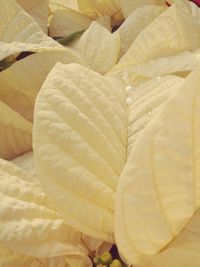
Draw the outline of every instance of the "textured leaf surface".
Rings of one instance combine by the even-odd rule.
[[[119,182],[116,199],[116,240],[119,248],[123,256],[132,264],[138,261],[141,254],[149,255],[157,253],[176,237],[189,221],[200,204],[200,192],[199,188],[200,174],[199,164],[200,162],[200,140],[199,136],[200,126],[200,95],[199,84],[200,70],[199,68],[189,76],[184,84],[178,89],[174,93],[164,105],[160,111],[146,127],[137,140],[132,150]]]
[[[30,151],[32,147],[32,123],[31,123],[22,117],[8,106],[2,102],[0,100],[0,115],[1,113],[0,120],[0,157],[6,159],[11,159],[17,156],[26,152]]]
[[[118,32],[111,34],[108,30],[101,26],[96,22],[92,22],[92,23],[86,32],[82,36],[78,44],[77,45],[77,49],[83,57],[88,64],[96,71],[102,74],[104,74],[110,70],[118,60],[120,49],[120,37]]]
[[[172,55],[183,52],[189,50],[193,50],[199,48],[200,44],[199,34],[200,26],[197,22],[192,16],[190,6],[187,1],[177,1],[177,3],[172,6],[150,23],[148,27],[140,33],[127,52],[121,59],[117,65],[115,66],[113,70],[117,70],[125,68],[135,64],[142,63],[150,60]]]
[[[23,170],[17,167],[12,164],[1,159],[0,162],[0,196],[1,200],[0,223],[1,221],[0,243],[5,247],[19,253],[40,258],[48,258],[56,256],[75,256],[84,257],[84,251],[79,244],[80,242],[80,233],[75,231],[62,220],[57,212],[53,210],[52,205],[47,198],[44,192],[38,186],[34,184]]]
[[[57,49],[65,49],[51,38],[44,34],[42,30],[36,22],[13,0],[3,1],[5,0],[0,0],[0,7],[1,5],[0,14],[1,19],[0,30],[0,60],[1,60],[11,55],[25,51],[33,51],[33,52],[37,51]]]
[[[37,99],[35,111],[34,123],[34,151],[38,176],[42,183],[43,187],[66,219],[74,228],[79,229],[84,233],[100,239],[111,241],[113,240],[113,224],[114,196],[119,176],[123,167],[126,155],[126,142],[127,138],[125,93],[123,87],[109,78],[105,78],[91,70],[76,64],[72,64],[65,66],[61,64],[57,64],[47,78]],[[63,205],[63,203],[73,203],[73,205]]]
[[[17,112],[24,118],[30,121],[33,121],[33,111],[36,97],[42,85],[48,74],[53,67],[57,62],[61,62],[66,64],[72,62],[83,63],[79,56],[74,52],[70,50],[66,49],[65,51],[44,52],[33,54],[26,58],[15,63],[11,67],[0,73],[0,100]]]

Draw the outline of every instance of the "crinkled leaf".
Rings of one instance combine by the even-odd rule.
[[[113,241],[113,224],[114,196],[119,176],[123,167],[126,155],[126,110],[125,95],[123,87],[112,80],[104,77],[85,67],[75,64],[65,65],[57,64],[48,76],[37,99],[35,110],[34,123],[34,148],[35,158],[38,176],[44,189],[54,202],[64,217],[74,228],[99,239]],[[64,205],[64,203],[73,203],[73,205]]]
[[[1,199],[0,226],[1,230],[0,235],[0,243],[5,247],[22,254],[40,258],[48,258],[56,256],[69,256],[85,257],[83,248],[80,245],[80,233],[75,231],[63,221],[57,212],[53,210],[52,205],[47,198],[45,194],[35,183],[31,182],[26,172],[10,163],[0,159],[0,195]]]

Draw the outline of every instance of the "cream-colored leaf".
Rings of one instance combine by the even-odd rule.
[[[76,32],[87,29],[91,23],[91,19],[84,15],[74,10],[68,9],[70,8],[65,8],[65,10],[58,10],[54,13],[51,21],[49,30],[50,36],[57,37],[68,36]]]
[[[200,205],[200,170],[199,166],[200,160],[200,140],[199,136],[200,128],[200,92],[199,88],[200,76],[200,67],[189,76],[184,84],[174,92],[159,112],[146,127],[138,138],[131,152],[119,181],[116,199],[116,241],[122,255],[129,263],[134,264],[140,259],[141,254],[146,255],[156,254],[178,235],[189,221],[197,209]]]
[[[30,151],[32,147],[32,123],[31,123],[22,117],[16,112],[8,106],[1,101],[0,102],[0,157],[6,159],[11,159],[17,156],[26,152]]]
[[[0,220],[1,224],[0,238],[0,242],[4,247],[12,250],[15,252],[34,257],[43,258],[49,258],[57,256],[74,257],[85,258],[83,247],[80,244],[80,233],[75,231],[62,220],[60,216],[52,207],[44,192],[34,183],[30,182],[30,179],[24,171],[10,163],[0,159],[0,191],[1,205]]]
[[[0,30],[0,60],[12,55],[25,51],[29,51],[33,52],[45,50],[64,49],[64,48],[51,38],[44,34],[42,30],[36,22],[13,0],[9,0],[5,1],[4,0],[0,0],[0,7],[1,5],[0,14],[1,19]]]
[[[71,64],[67,65],[57,64],[48,76],[38,96],[36,103],[34,119],[34,151],[37,173],[43,187],[65,219],[75,228],[86,234],[102,240],[113,241],[113,231],[114,223],[113,219],[114,203],[115,199],[114,196],[119,176],[123,167],[126,155],[126,143],[127,137],[126,120],[126,105],[124,88],[118,83],[78,64]],[[73,205],[66,205],[63,203],[73,203]]]
[[[32,16],[34,20],[38,23],[45,33],[47,34],[47,30],[48,14],[48,0],[33,0],[29,1],[25,0],[17,0],[17,2],[28,14]]]
[[[31,55],[15,63],[11,67],[0,73],[0,100],[2,101],[26,119],[32,122],[33,118],[33,112],[35,100],[38,93],[46,77],[50,71],[57,62],[68,63],[75,62],[83,64],[83,63],[79,56],[71,50],[67,49],[64,51],[60,51],[42,52]]]
[[[118,60],[120,49],[120,37],[118,32],[111,34],[108,30],[101,26],[96,22],[92,22],[92,23],[86,32],[82,36],[76,48],[80,52],[81,56],[85,59],[86,63],[90,65],[94,70],[102,74],[104,74],[110,70]]]
[[[162,6],[148,5],[137,9],[132,13],[130,15],[123,23],[118,30],[120,34],[121,44],[121,57],[126,52],[135,40],[139,33],[143,31],[153,20],[163,12],[165,11],[166,7]]]
[[[193,50],[199,48],[200,44],[199,32],[200,30],[200,24],[193,18],[190,10],[190,6],[187,1],[177,1],[177,3],[170,7],[163,13],[158,17],[148,26],[140,33],[127,52],[121,59],[118,64],[114,67],[113,71],[121,69],[150,60],[172,55],[183,52],[189,50]]]
[[[163,0],[120,0],[120,5],[123,12],[125,18],[126,18],[134,11],[138,8],[139,8],[150,5],[164,5],[165,3],[165,1]]]

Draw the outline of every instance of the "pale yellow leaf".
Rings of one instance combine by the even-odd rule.
[[[127,152],[129,156],[138,138],[144,129],[159,112],[163,105],[171,96],[183,83],[184,79],[174,76],[166,76],[164,77],[158,77],[147,82],[137,87],[129,85],[126,86],[127,90],[128,90],[127,94],[129,103],[128,129],[128,133]]]
[[[81,13],[86,15],[87,16],[93,19],[96,19],[98,17],[98,13],[97,12],[94,8],[93,4],[89,1],[91,0],[77,0],[79,9]]]
[[[130,15],[123,23],[118,30],[120,34],[121,44],[121,53],[120,51],[121,57],[126,52],[135,40],[138,35],[158,16],[163,12],[165,11],[166,7],[162,6],[149,5],[139,8],[138,8],[132,13]]]
[[[26,152],[30,151],[32,147],[32,123],[31,123],[25,119],[12,109],[1,101],[0,102],[0,157],[6,159],[11,159],[17,156]]]
[[[58,10],[54,13],[51,21],[49,30],[50,36],[57,37],[69,36],[70,35],[76,32],[87,29],[91,23],[91,19],[84,15],[74,10],[68,9],[70,8],[65,8],[65,10]]]
[[[120,37],[118,32],[111,34],[108,30],[101,26],[96,22],[92,22],[90,26],[84,34],[82,35],[80,40],[76,47],[79,52],[86,62],[88,64],[96,71],[102,74],[104,74],[110,70],[118,60],[120,49]]]
[[[78,1],[79,9],[83,14],[85,14],[93,19],[97,18],[97,16],[103,16],[107,15],[117,20],[121,20],[123,19],[118,1],[114,0],[109,0],[105,1],[99,0],[76,0]]]
[[[38,263],[38,265],[35,265],[35,267],[45,267],[44,266],[39,264],[39,261],[38,261],[33,257],[31,257],[16,253],[12,251],[1,246],[0,247],[0,266],[3,267],[28,267],[26,266],[34,267],[33,265],[36,264],[36,260]]]
[[[48,74],[53,67],[57,62],[61,62],[66,64],[72,62],[83,63],[79,56],[71,50],[65,49],[64,51],[60,51],[42,52],[31,55],[15,63],[11,67],[0,73],[0,100],[9,106],[27,120],[32,121],[33,119],[33,112],[35,100],[38,93],[42,85]]]
[[[13,163],[17,166],[24,170],[24,171],[28,174],[27,177],[30,177],[30,181],[31,181],[38,184],[39,186],[39,183],[36,175],[35,164],[33,156],[33,151],[26,153],[13,159],[12,162]]]
[[[33,52],[45,50],[64,49],[64,48],[51,38],[44,34],[42,30],[36,22],[13,0],[9,0],[5,1],[4,0],[0,0],[0,7],[1,5],[0,14],[1,19],[0,30],[0,60],[12,55],[25,51],[29,51]]]
[[[98,23],[102,26],[106,28],[111,32],[111,18],[108,16],[101,16],[97,18],[96,21]]]
[[[124,17],[126,18],[134,11],[138,8],[150,5],[164,5],[165,3],[165,1],[163,0],[120,0],[120,4]]]
[[[48,14],[48,0],[33,0],[29,1],[25,0],[17,0],[17,2],[28,14],[32,16],[35,21],[36,21],[46,34],[47,34],[47,30]]]
[[[190,4],[192,15],[200,24],[200,9],[199,8],[195,3],[191,2],[190,3]]]
[[[123,75],[123,73],[128,73],[129,75],[129,79],[135,84],[143,83],[143,82],[157,77],[158,78],[167,75],[171,74],[176,75],[181,77],[185,77],[200,64],[199,51],[200,50],[196,50],[192,52],[188,51],[178,54],[172,56],[164,57],[157,59],[148,61],[144,63],[134,65],[122,71],[123,72],[119,75]]]
[[[76,0],[49,0],[49,6],[52,13],[53,11],[53,13],[57,10],[63,10],[69,8],[76,10],[78,10],[78,1]]]
[[[48,76],[38,96],[36,103],[34,121],[34,151],[36,167],[38,176],[44,189],[53,201],[66,220],[75,228],[86,234],[96,238],[109,241],[113,241],[113,231],[114,223],[113,219],[114,203],[115,198],[114,196],[119,176],[123,167],[126,155],[126,139],[127,141],[125,92],[121,84],[114,81],[78,64],[71,64],[67,65],[57,64]],[[73,205],[66,205],[63,203],[73,203]]]
[[[156,115],[140,134],[131,152],[119,181],[116,199],[116,215],[115,219],[116,241],[119,249],[124,258],[131,264],[137,263],[142,255],[153,255],[164,249],[175,237],[179,235],[200,205],[200,140],[199,136],[200,128],[200,92],[199,88],[200,76],[200,67],[186,79],[185,83],[176,90],[162,107]]]
[[[161,265],[164,267],[175,267],[179,266],[184,267],[190,266],[195,267],[199,267],[200,257],[199,253],[200,245],[200,233],[199,229],[200,221],[200,211],[199,209],[177,238],[174,239],[163,251],[156,255],[147,257],[142,257],[140,262],[139,262],[138,266],[143,267],[160,267]]]
[[[12,250],[17,253],[43,259],[60,256],[79,258],[85,259],[84,249],[80,244],[81,235],[65,223],[57,212],[51,207],[53,207],[42,190],[35,183],[31,182],[26,172],[10,163],[0,159],[0,190],[1,206],[0,219],[1,225],[0,238],[0,242],[4,247]]]
[[[187,1],[177,1],[177,3],[172,6],[155,19],[140,33],[127,52],[121,59],[118,64],[114,67],[112,71],[120,70],[121,69],[150,60],[172,55],[183,52],[189,50],[193,50],[199,48],[200,44],[199,34],[200,28],[200,24],[193,18],[190,10],[190,6]]]

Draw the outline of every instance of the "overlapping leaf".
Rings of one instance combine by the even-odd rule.
[[[17,0],[17,2],[26,12],[32,16],[34,20],[38,23],[45,33],[47,33],[48,14],[48,0],[34,0],[30,1],[24,0]]]
[[[115,0],[102,1],[100,0],[77,0],[79,8],[80,11],[93,19],[97,18],[97,16],[106,15],[110,16],[111,17],[116,20],[122,20],[123,18],[121,11],[121,8],[119,4],[119,1]]]
[[[200,214],[199,209],[191,220],[177,238],[175,238],[165,250],[154,256],[150,256],[142,257],[138,266],[143,267],[149,266],[150,267],[158,267],[162,265],[164,267],[174,267],[179,266],[186,267],[189,265],[196,267],[198,267],[200,259],[199,253],[200,245],[200,240],[199,236],[200,236],[199,230],[200,218]]]
[[[158,78],[167,75],[171,74],[176,75],[181,77],[185,77],[198,66],[200,62],[199,53],[199,49],[192,52],[188,51],[178,54],[172,56],[164,57],[157,59],[148,61],[144,63],[134,65],[129,67],[123,71],[123,73],[127,73],[129,74],[129,78],[135,85],[140,84],[144,82],[153,78]]]
[[[58,213],[54,210],[52,205],[47,198],[44,192],[34,183],[30,181],[30,179],[24,171],[10,163],[0,159],[0,188],[1,206],[0,219],[1,223],[0,244],[6,248],[12,250],[13,252],[44,260],[48,258],[62,256],[66,258],[65,263],[72,260],[78,264],[80,259],[83,263],[86,259],[84,248],[80,244],[81,233],[75,231],[62,220]]]
[[[124,166],[127,154],[138,135],[142,131],[152,118],[148,116],[150,108],[157,111],[177,87],[182,83],[182,79],[175,77],[167,77],[160,80],[156,80],[144,88],[140,88],[136,91],[130,92],[129,98],[137,100],[134,104],[127,107],[124,85],[112,78],[104,77],[80,65],[72,64],[66,66],[59,64],[52,70],[44,84],[36,102],[34,125],[34,151],[38,176],[47,194],[51,197],[70,225],[84,233],[103,240],[112,241],[114,228],[113,219],[115,192],[119,177]],[[64,202],[69,203],[74,203],[73,207],[69,205],[63,205]],[[144,97],[145,91],[148,96]],[[130,112],[130,118],[127,117]]]
[[[51,38],[44,34],[42,30],[36,22],[13,0],[6,1],[2,0],[0,2],[1,9],[0,10],[1,23],[0,24],[0,61],[7,57],[24,51],[33,51],[33,52],[37,51],[57,49],[65,49]]]
[[[121,59],[117,65],[112,69],[118,71],[124,68],[130,67],[132,65],[142,63],[150,60],[172,55],[183,52],[189,50],[197,49],[200,45],[200,41],[199,37],[200,26],[198,22],[192,16],[189,3],[186,1],[177,1],[177,3],[173,5],[158,17],[147,27],[140,33],[127,52]]]
[[[75,62],[84,64],[78,55],[74,52],[70,50],[61,51],[43,52],[34,54],[24,59],[19,61],[6,70],[0,73],[0,100],[2,101],[19,114],[24,118],[30,121],[34,120],[33,119],[33,111],[34,107],[35,99],[42,85],[48,74],[53,67],[58,61],[66,64],[68,63]]]
[[[158,16],[163,12],[165,11],[166,7],[162,6],[148,5],[147,6],[139,8],[136,9],[123,23],[120,27],[119,30],[121,42],[121,57],[126,52],[135,40],[138,35]]]
[[[42,90],[38,97],[35,110],[34,149],[36,164],[39,178],[44,187],[47,192],[55,202],[58,209],[61,210],[63,215],[71,225],[89,235],[105,240],[111,241],[113,237],[113,224],[114,194],[119,176],[124,165],[126,150],[126,130],[125,93],[117,83],[105,78],[91,70],[75,64],[71,64],[68,66],[58,64],[49,75],[43,86]],[[73,206],[68,204],[73,202]],[[69,203],[64,206],[63,203]]]
[[[199,115],[200,117],[200,94],[199,85],[200,69],[198,68],[186,81],[180,88],[175,91],[159,112],[146,127],[137,140],[130,154],[119,183],[116,198],[116,238],[117,244],[122,254],[130,264],[136,263],[139,259],[141,254],[146,255],[156,254],[178,235],[192,217],[194,213],[200,206],[200,193],[199,188],[200,172],[199,168],[200,156],[200,140],[199,136],[200,126]],[[181,238],[180,234],[180,243],[182,243]]]
[[[1,113],[0,120],[0,157],[6,159],[11,159],[19,155],[29,151],[32,149],[32,123],[28,121],[25,119],[12,109],[1,101],[0,102],[0,115]]]
[[[76,0],[49,0],[49,5],[51,12],[55,12],[57,10],[64,10],[68,8],[75,9],[73,10],[78,10],[78,1]]]
[[[118,32],[111,34],[108,30],[101,26],[96,22],[92,22],[92,23],[86,32],[82,36],[78,44],[77,45],[77,49],[86,61],[93,69],[102,74],[104,74],[110,70],[118,60],[120,49],[120,37]]]
[[[60,37],[64,36],[66,37],[76,32],[84,30],[88,28],[91,22],[90,18],[74,10],[69,9],[65,8],[64,10],[58,10],[54,13],[51,21],[49,30],[50,36]]]
[[[26,256],[16,253],[1,246],[0,247],[0,266],[3,267],[26,267],[28,266],[33,267],[33,263],[34,265],[35,263],[35,267],[43,267],[43,265],[42,265],[33,257]],[[37,266],[36,264],[37,262],[38,264]]]
[[[165,1],[163,0],[120,0],[120,5],[122,9],[125,18],[126,18],[135,10],[138,8],[150,5],[164,5],[165,3]]]

